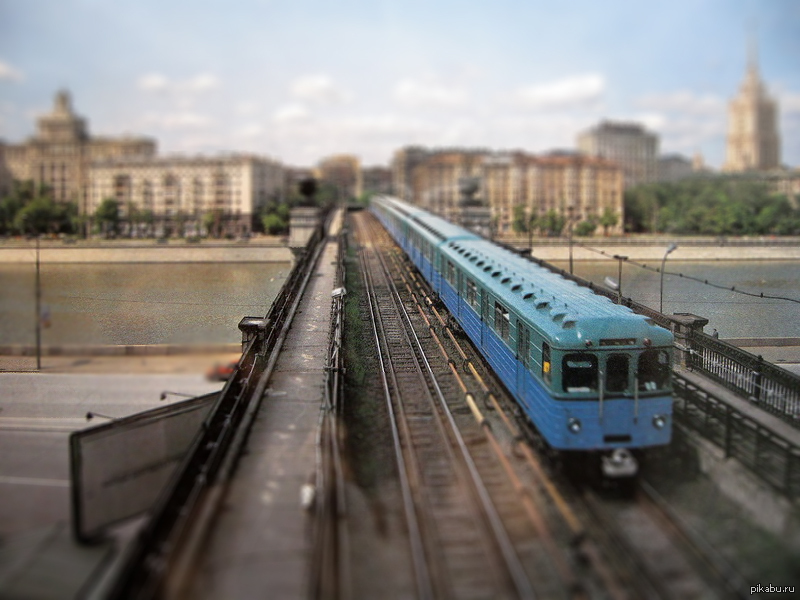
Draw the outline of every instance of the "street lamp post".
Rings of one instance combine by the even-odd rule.
[[[622,298],[621,284],[622,278],[621,280],[622,274],[622,262],[628,260],[628,256],[618,255],[614,254],[613,258],[618,260],[618,285],[617,289],[618,293],[618,304],[621,304]]]
[[[569,250],[569,269],[571,276],[573,273],[573,240],[572,236],[573,232],[573,214],[574,208],[572,204],[567,207],[568,215],[568,228]]]
[[[40,273],[40,240],[37,232],[36,239],[36,278],[35,283],[36,309],[36,344],[37,370],[41,370],[41,296]]]
[[[660,299],[660,305],[659,312],[663,313],[663,298],[664,276],[664,272],[666,260],[668,255],[672,252],[678,247],[676,243],[671,243],[668,247],[663,257],[662,262],[661,268]]]

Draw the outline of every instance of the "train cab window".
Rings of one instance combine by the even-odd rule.
[[[508,311],[504,306],[497,302],[495,302],[495,312],[494,327],[499,336],[506,341],[509,339],[509,328],[510,316]]]
[[[651,391],[667,388],[669,384],[670,372],[670,363],[668,351],[663,349],[650,349],[643,351],[639,357],[637,377],[639,391]]]
[[[466,299],[469,305],[477,310],[479,306],[478,290],[475,282],[470,279],[466,279]]]
[[[598,387],[598,363],[597,358],[594,354],[578,353],[572,353],[564,356],[562,363],[562,380],[563,390],[567,392],[585,392],[596,391]]]
[[[543,341],[542,348],[542,376],[545,383],[550,384],[552,378],[551,355],[549,344]]]
[[[607,358],[606,365],[606,379],[605,386],[607,392],[623,392],[627,390],[628,386],[629,356],[624,354],[612,354]]]

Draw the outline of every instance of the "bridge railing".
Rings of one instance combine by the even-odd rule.
[[[730,405],[694,385],[680,375],[676,375],[673,380],[675,391],[674,415],[677,422],[699,433],[724,451],[725,458],[734,457],[759,478],[784,495],[792,499],[800,497],[800,447],[750,418]]]
[[[691,355],[691,367],[709,377],[732,391],[756,404],[761,408],[800,428],[800,377],[737,347],[714,338],[696,330],[690,335]]]

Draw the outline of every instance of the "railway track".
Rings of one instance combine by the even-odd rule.
[[[725,581],[730,572],[701,541],[683,532],[680,523],[642,487],[635,501],[609,499],[573,486],[541,460],[528,442],[527,424],[476,351],[441,309],[427,286],[379,225],[366,215],[358,215],[356,228],[362,247],[360,259],[370,302],[375,342],[379,349],[387,408],[394,414],[393,427],[418,597],[670,598],[675,597],[737,597],[735,582]]]

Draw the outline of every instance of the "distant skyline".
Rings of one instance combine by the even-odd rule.
[[[157,138],[160,153],[252,152],[272,156],[289,165],[309,166],[334,153],[356,153],[365,165],[387,164],[395,150],[406,145],[483,147],[534,152],[575,148],[577,133],[604,119],[639,122],[660,136],[660,153],[703,154],[708,165],[718,169],[724,160],[728,102],[737,92],[745,74],[749,32],[756,31],[760,76],[778,102],[782,163],[796,168],[800,163],[800,5],[791,0],[679,0],[669,3],[575,1],[567,3],[509,0],[473,2],[402,0],[279,1],[249,0],[226,6],[210,1],[0,0],[0,137],[8,143],[20,142],[34,133],[36,116],[49,112],[57,89],[69,89],[76,112],[88,120],[91,135],[145,135]]]

